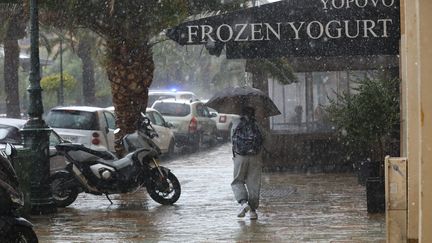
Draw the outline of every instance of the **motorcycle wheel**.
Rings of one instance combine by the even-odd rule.
[[[163,205],[169,205],[175,203],[179,199],[181,192],[181,187],[179,182],[175,175],[171,172],[167,173],[162,170],[164,177],[162,178],[160,174],[156,168],[152,169],[153,174],[152,178],[149,184],[146,189],[152,199],[157,202]]]
[[[70,174],[68,173],[57,173],[53,175],[52,175],[50,179],[50,183],[54,201],[57,207],[66,207],[73,203],[76,199],[79,193],[77,188],[76,187],[70,188],[63,188],[62,189],[61,184],[68,180],[72,179]]]
[[[6,233],[7,237],[6,242],[17,243],[38,243],[38,239],[36,234],[35,233],[32,228],[20,225],[15,225],[11,227],[11,229]]]

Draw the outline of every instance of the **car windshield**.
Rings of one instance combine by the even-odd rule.
[[[182,94],[181,96],[180,94],[180,99],[189,99],[187,100],[193,99],[193,95],[189,94]]]
[[[156,100],[168,99],[172,98],[175,99],[176,97],[175,95],[163,94],[149,94],[148,99],[148,103],[147,107],[151,107]]]
[[[167,116],[187,116],[190,112],[190,106],[186,104],[176,103],[164,103],[160,102],[162,103],[156,103],[153,108],[159,111],[162,115]]]
[[[49,126],[55,128],[77,129],[84,130],[99,130],[96,113],[94,112],[81,111],[71,110],[53,110],[49,112],[46,120]]]
[[[0,125],[0,143],[5,143],[20,144],[21,142],[21,137],[18,129],[14,127],[2,125]]]

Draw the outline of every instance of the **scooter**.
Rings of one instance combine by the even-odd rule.
[[[116,155],[106,150],[101,151],[91,149],[81,144],[63,143],[56,146],[57,152],[65,156],[67,164],[64,170],[54,173],[50,178],[54,201],[58,207],[66,207],[73,203],[76,199],[79,193],[84,192],[96,195],[105,195],[111,203],[110,194],[116,194],[136,192],[141,188],[145,187],[151,198],[157,202],[164,205],[173,204],[179,199],[181,192],[181,187],[179,182],[175,175],[167,168],[159,165],[158,158],[161,153],[159,148],[152,140],[157,134],[151,125],[149,119],[143,116],[141,121],[138,123],[136,133],[125,135],[120,141],[128,154],[124,157],[119,159]]]
[[[16,155],[16,149],[11,144],[7,144],[5,151],[0,151],[0,242],[26,242],[37,243],[38,239],[37,236],[33,230],[33,226],[29,221],[24,218],[20,217],[17,211],[24,205],[24,201],[23,194],[20,190],[17,176],[13,167],[10,161],[11,158]]]

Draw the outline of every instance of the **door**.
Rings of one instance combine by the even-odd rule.
[[[167,151],[172,137],[171,136],[171,132],[170,128],[166,127],[166,123],[162,116],[156,112],[150,111],[149,111],[145,114],[148,116],[152,123],[152,125],[158,134],[160,136],[153,139],[162,151]]]
[[[54,131],[51,131],[49,138],[49,143],[50,163],[50,172],[51,174],[55,172],[56,171],[65,169],[66,165],[66,160],[64,156],[58,154],[56,149],[55,146],[63,142],[59,135]]]
[[[211,118],[210,113],[206,106],[203,104],[197,104],[196,108],[197,110],[197,118],[199,122],[200,125],[201,123],[201,130],[204,136],[205,134],[207,140],[209,137],[213,134],[214,126],[214,122]]]
[[[116,129],[115,122],[115,118],[113,114],[111,112],[107,111],[103,111],[104,116],[106,124],[100,128],[103,129],[107,134],[106,133],[107,140],[107,144],[108,150],[113,151],[115,151],[114,146],[114,130]]]

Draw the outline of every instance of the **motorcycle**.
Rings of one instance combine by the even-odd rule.
[[[160,204],[167,205],[175,203],[179,199],[181,192],[180,183],[174,174],[167,168],[159,165],[158,158],[161,153],[159,148],[151,139],[158,135],[151,125],[149,119],[143,116],[141,121],[139,122],[135,133],[125,135],[120,141],[128,154],[124,157],[119,159],[116,155],[106,150],[101,151],[88,148],[81,144],[63,143],[56,146],[57,152],[65,156],[67,164],[64,170],[56,172],[50,177],[51,187],[53,194],[54,201],[58,207],[66,207],[73,203],[76,199],[79,193],[84,192],[96,195],[105,195],[112,205],[109,194],[118,194],[135,192],[141,188],[145,187],[151,198]],[[119,132],[118,128],[115,132]]]
[[[33,225],[27,220],[19,216],[18,211],[19,208],[23,207],[24,203],[24,199],[23,194],[19,188],[18,178],[10,161],[11,158],[16,155],[16,149],[11,144],[7,144],[5,151],[0,151],[0,242],[26,242],[37,243],[38,239],[33,229]]]

